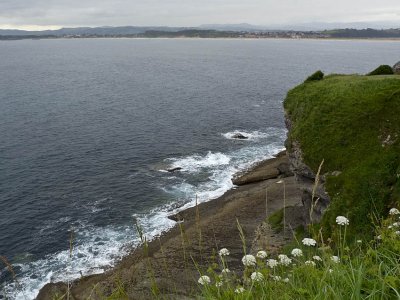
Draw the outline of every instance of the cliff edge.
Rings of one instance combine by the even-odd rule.
[[[376,215],[385,215],[391,206],[400,203],[400,76],[395,75],[364,76],[360,75],[330,75],[320,80],[306,81],[288,92],[284,105],[286,116],[286,123],[289,130],[286,146],[296,179],[301,183],[303,193],[302,200],[305,207],[305,216],[309,222],[321,222],[321,226],[329,232],[336,216],[345,215],[352,219],[355,225],[352,229],[367,234],[371,232],[372,220]],[[315,178],[320,166],[319,184],[313,191]]]

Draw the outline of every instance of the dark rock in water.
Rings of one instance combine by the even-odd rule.
[[[237,139],[248,139],[248,137],[243,135],[244,134],[238,133],[237,133],[233,135],[232,138]]]
[[[176,168],[167,169],[168,172],[173,172],[182,170],[182,167],[174,167]]]
[[[394,65],[392,69],[393,69],[393,73],[396,74],[400,74],[400,61],[398,62]]]

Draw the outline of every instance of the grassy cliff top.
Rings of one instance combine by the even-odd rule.
[[[359,225],[357,230],[370,231],[371,218],[374,213],[380,216],[386,213],[390,205],[400,204],[400,76],[396,75],[367,76],[357,75],[330,75],[319,81],[306,82],[289,91],[284,106],[287,114],[292,123],[289,139],[299,141],[303,153],[305,162],[316,172],[321,161],[325,160],[322,172],[341,171],[340,175],[336,177],[328,177],[326,187],[332,201],[325,215],[322,223],[326,228],[335,223],[334,218],[338,215],[347,215],[355,225]]]

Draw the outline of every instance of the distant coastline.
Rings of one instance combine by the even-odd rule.
[[[325,40],[336,39],[351,40],[355,39],[368,40],[400,40],[400,29],[387,29],[383,30],[369,29],[342,29],[318,31],[304,31],[284,30],[262,31],[231,31],[209,30],[198,29],[168,30],[150,30],[142,29],[141,31],[137,29],[133,30],[118,30],[118,28],[108,31],[101,28],[77,29],[63,29],[52,31],[35,32],[12,30],[0,30],[0,40],[42,39],[57,39],[61,38],[66,39],[97,38],[200,38],[205,38],[244,39],[312,39]]]

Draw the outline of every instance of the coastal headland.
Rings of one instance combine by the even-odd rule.
[[[109,270],[102,274],[83,277],[73,282],[69,288],[70,299],[103,299],[121,286],[129,299],[152,299],[157,294],[166,299],[184,299],[199,291],[196,282],[200,272],[204,271],[213,261],[218,250],[222,248],[229,248],[230,254],[227,263],[230,269],[239,272],[241,268],[241,262],[244,252],[238,229],[239,223],[245,236],[247,253],[263,249],[274,254],[293,237],[291,230],[302,224],[301,202],[300,188],[289,168],[289,161],[285,150],[273,158],[260,162],[250,169],[234,177],[233,181],[240,185],[214,200],[200,204],[170,217],[178,222],[173,229],[133,250],[131,254],[122,259],[115,268]],[[48,283],[37,296],[37,300],[52,299],[56,295],[61,296],[67,293],[68,283]],[[267,217],[282,209],[285,205],[287,209],[285,233],[273,230],[266,222]]]
[[[291,239],[297,229],[318,226],[318,231],[311,240],[324,246],[321,251],[330,251],[336,247],[329,237],[350,218],[352,226],[346,231],[348,240],[382,240],[385,236],[377,235],[371,218],[400,213],[397,208],[400,201],[399,111],[400,85],[397,63],[393,68],[383,65],[366,75],[325,75],[320,71],[315,72],[303,83],[289,91],[284,102],[287,131],[286,150],[236,176],[232,180],[236,187],[217,199],[197,205],[170,217],[178,223],[173,229],[148,243],[143,239],[143,244],[118,263],[116,267],[102,274],[83,277],[71,283],[49,283],[41,289],[37,299],[51,299],[68,295],[69,299],[122,299],[191,299],[200,293],[196,280],[203,274],[222,271],[217,263],[219,250],[226,247],[230,253],[226,260],[226,266],[236,274],[241,274],[243,254],[253,254],[262,249],[272,256],[278,253]],[[375,264],[369,269],[379,273],[370,280],[367,275],[362,275],[366,288],[366,294],[374,294],[367,287],[386,278],[387,274],[380,272]],[[336,296],[343,291],[343,285],[336,284],[347,276],[338,276],[335,281],[335,299],[348,299]],[[283,292],[298,296],[298,289],[290,290],[291,286],[285,286]],[[304,280],[310,276],[308,268],[298,283],[303,287]],[[391,295],[387,299],[393,299],[392,287],[379,291]],[[332,264],[332,257],[338,262],[339,256],[331,256],[328,261]],[[386,247],[397,244],[390,240]],[[400,230],[391,234],[397,238]],[[388,230],[399,225],[396,221]],[[398,250],[389,250],[397,255]],[[398,278],[398,273],[394,273],[393,278]],[[324,274],[330,273],[328,268]]]

